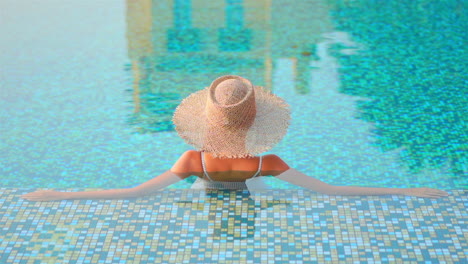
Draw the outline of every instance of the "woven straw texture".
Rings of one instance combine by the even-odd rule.
[[[289,125],[290,115],[289,106],[279,97],[271,93],[262,87],[252,85],[248,80],[238,76],[228,75],[216,79],[211,86],[190,95],[182,101],[175,111],[173,121],[180,136],[189,144],[193,146],[198,150],[208,152],[216,157],[235,158],[240,158],[254,156],[269,150],[283,138]]]

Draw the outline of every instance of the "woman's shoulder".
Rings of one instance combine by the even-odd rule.
[[[270,154],[263,156],[262,173],[264,175],[275,175],[273,176],[280,174],[285,171],[286,171],[290,168],[285,161],[281,159],[278,155],[273,154]]]
[[[172,167],[171,170],[173,173],[180,174],[188,174],[202,171],[200,152],[195,150],[187,150],[182,154]]]
[[[200,159],[201,153],[200,151],[192,150],[188,150],[186,151],[179,157],[187,159],[192,159],[196,158]]]

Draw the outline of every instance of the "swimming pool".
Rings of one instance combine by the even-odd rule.
[[[2,3],[6,19],[2,27],[2,98],[1,124],[2,160],[0,172],[3,176],[2,187],[123,187],[137,184],[167,170],[184,150],[189,149],[172,129],[171,118],[175,107],[187,94],[205,87],[217,76],[230,73],[248,77],[256,84],[266,86],[288,102],[292,109],[292,124],[285,139],[271,151],[283,157],[291,166],[334,184],[384,185],[389,186],[425,186],[450,189],[467,188],[466,123],[466,69],[464,62],[464,13],[457,9],[457,1],[405,5],[393,0],[381,10],[365,9],[362,2],[304,1],[300,4],[291,5],[283,1],[222,1],[207,8],[200,2],[180,1],[157,3],[146,1],[108,3],[100,2],[32,4],[26,1]],[[428,19],[437,9],[437,20]],[[300,10],[315,10],[313,15]]]
[[[462,1],[451,0],[443,1],[321,1],[251,0],[223,1],[185,0],[163,1],[140,0],[136,1],[9,1],[1,1],[0,51],[0,130],[2,203],[8,219],[2,221],[17,226],[26,225],[11,220],[25,211],[15,211],[19,205],[29,210],[34,207],[17,200],[13,195],[26,188],[113,188],[133,186],[167,170],[183,151],[190,149],[175,133],[170,121],[175,107],[187,95],[208,85],[216,77],[225,74],[238,74],[272,90],[291,104],[292,120],[287,136],[271,152],[279,155],[292,167],[332,184],[398,187],[424,186],[452,190],[453,199],[443,202],[429,201],[420,206],[408,197],[389,206],[397,209],[398,202],[423,214],[435,206],[439,209],[429,215],[437,218],[430,227],[443,226],[450,217],[458,220],[451,229],[458,242],[446,242],[452,247],[445,261],[462,259],[466,254],[466,212],[466,190],[468,186],[466,144],[467,140],[466,57],[465,50],[467,17]],[[295,215],[299,200],[277,206],[254,203],[242,193],[232,196],[266,219],[280,213]],[[343,242],[352,252],[360,242],[352,239],[334,242],[315,254],[326,253],[329,259],[308,259],[318,262],[372,259],[366,252],[350,259],[340,258],[345,252]],[[289,254],[312,244],[311,240],[299,247],[286,237],[305,231],[294,220],[294,230],[278,230],[290,248]],[[167,190],[160,205],[166,208],[174,201],[171,194],[189,188],[192,178]],[[272,189],[281,189],[295,197],[305,197],[301,190],[271,179]],[[422,249],[433,260],[448,254],[428,250],[440,244],[434,243]],[[94,212],[85,202],[57,203],[55,208],[62,213],[66,205],[83,206]],[[347,229],[355,214],[347,211],[339,222]],[[398,253],[391,258],[423,261],[417,255]],[[376,210],[384,210],[393,198],[375,198],[379,205]],[[278,216],[280,221],[256,228],[257,232],[268,232],[284,218]],[[359,199],[338,198],[348,208],[360,203]],[[335,206],[334,198],[318,196],[318,203]],[[399,247],[378,245],[389,238],[363,243],[386,249]],[[250,245],[255,248],[265,246],[255,233]],[[397,218],[390,214],[371,222],[368,226]],[[303,212],[310,227],[318,214]],[[0,249],[11,249],[22,244],[9,237],[13,246],[4,243]],[[149,205],[145,199],[142,206],[138,201],[123,202],[139,208]],[[43,241],[62,234],[43,232]],[[371,204],[357,214],[359,219],[367,214]],[[339,219],[331,208],[325,218]],[[172,208],[186,211],[184,202]],[[188,207],[195,216],[200,206]],[[402,219],[410,216],[393,208]],[[459,208],[438,219],[449,208]],[[409,237],[421,236],[415,228]],[[343,248],[343,252],[330,253],[334,248]],[[82,257],[81,262],[92,262],[92,258]],[[416,218],[419,224],[424,225],[424,217]],[[199,200],[217,199],[217,194]],[[225,202],[220,208],[229,208],[233,205]],[[86,226],[84,220],[69,220]],[[368,233],[375,237],[376,232],[365,229]],[[116,206],[109,202],[106,210]],[[263,262],[276,261],[273,256]],[[292,260],[281,257],[278,262]],[[94,223],[102,224],[99,216]],[[219,250],[229,255],[229,250]]]

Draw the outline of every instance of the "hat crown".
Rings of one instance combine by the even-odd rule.
[[[210,87],[210,95],[207,99],[206,109],[207,117],[207,125],[211,127],[217,127],[219,131],[223,127],[237,132],[242,126],[246,131],[254,121],[256,113],[256,103],[254,90],[252,84],[248,80],[238,76],[224,76],[215,80]]]
[[[214,98],[218,104],[226,106],[236,104],[242,101],[246,96],[249,90],[245,83],[240,80],[236,79],[227,79],[218,84],[214,94]]]

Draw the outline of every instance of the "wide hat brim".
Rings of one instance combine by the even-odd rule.
[[[259,86],[252,86],[254,91],[256,112],[254,121],[250,127],[245,131],[238,129],[229,129],[214,126],[208,122],[206,107],[208,98],[210,91],[210,86],[204,89],[191,94],[181,102],[174,113],[173,120],[176,130],[181,138],[198,150],[208,152],[216,157],[238,158],[255,156],[269,150],[283,138],[287,131],[290,119],[290,112],[289,107],[283,99],[273,94],[269,91]]]

